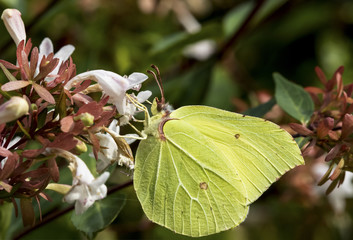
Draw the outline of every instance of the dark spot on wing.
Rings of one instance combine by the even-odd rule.
[[[206,182],[201,182],[200,184],[200,188],[204,190],[207,190],[208,188],[208,186]]]
[[[240,135],[241,134],[236,134],[233,136],[237,139],[239,139]]]

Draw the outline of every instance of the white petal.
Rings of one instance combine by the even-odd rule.
[[[63,46],[56,54],[55,52],[54,58],[58,58],[59,59],[63,62],[64,62],[69,59],[69,58],[74,51],[75,49],[76,48],[72,45],[67,45]]]
[[[92,174],[83,160],[82,160],[78,157],[76,157],[76,162],[77,166],[76,171],[76,176],[73,178],[76,178],[81,183],[88,184],[95,180]]]
[[[144,91],[142,91],[138,93],[137,98],[138,102],[142,103],[146,101],[152,94],[152,92],[148,90]]]
[[[109,129],[113,131],[118,134],[119,134],[120,130],[120,126],[118,125],[118,121],[115,119],[110,123],[109,128]]]
[[[95,179],[89,184],[92,189],[97,189],[102,186],[106,186],[104,184],[107,180],[109,178],[110,174],[109,172],[106,172],[102,173],[99,177]]]
[[[48,56],[49,54],[54,52],[53,44],[51,40],[48,38],[44,38],[39,47],[39,52],[43,57],[43,55]],[[42,58],[39,58],[39,62],[41,59]]]
[[[79,200],[82,196],[83,195],[82,186],[78,185],[74,186],[73,187],[69,192],[69,193],[66,194],[64,198],[64,201],[68,203],[72,203],[77,200]]]
[[[129,89],[130,89],[137,85],[142,83],[143,82],[148,79],[148,76],[147,75],[142,73],[135,72],[131,74],[130,74],[128,78],[129,84],[128,90]]]
[[[58,64],[56,66],[50,73],[52,75],[56,75],[58,72],[62,63],[66,61],[71,55],[75,49],[74,46],[70,45],[67,45],[63,47],[56,53],[55,52],[54,58],[58,58],[59,60]],[[49,82],[55,79],[55,77],[49,77],[45,78],[45,81]]]

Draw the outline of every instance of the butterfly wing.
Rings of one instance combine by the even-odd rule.
[[[195,128],[185,121],[171,120],[164,125],[164,132],[166,139],[162,140],[154,136],[150,136],[139,144],[136,156],[134,178],[134,185],[137,195],[148,218],[155,222],[181,234],[192,236],[201,236],[216,233],[236,226],[244,220],[248,211],[246,189],[235,168],[228,168],[224,159],[224,155],[219,149],[215,149],[212,143],[208,143],[206,138]]]
[[[219,232],[239,225],[246,217],[250,203],[257,199],[272,183],[284,173],[295,166],[303,163],[299,148],[289,134],[273,123],[257,118],[245,116],[205,106],[186,106],[173,111],[170,116],[173,120],[166,121],[163,127],[164,139],[159,136],[157,126],[154,133],[140,143],[136,154],[134,178],[134,185],[137,195],[148,218],[155,222],[181,234],[192,236],[201,236]]]
[[[269,121],[259,118],[234,113],[206,106],[186,106],[179,109],[171,114],[171,117],[179,119],[186,122],[198,130],[213,147],[223,152],[227,167],[236,169],[241,179],[246,186],[248,203],[255,201],[268,187],[287,171],[298,165],[305,164],[300,151],[292,136],[277,125]]]

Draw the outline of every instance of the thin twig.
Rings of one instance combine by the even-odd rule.
[[[222,59],[228,52],[228,51],[235,43],[238,39],[246,30],[249,24],[258,11],[259,11],[266,0],[259,0],[255,2],[257,3],[244,21],[241,25],[240,27],[233,35],[220,49],[217,56],[219,58],[217,59]]]
[[[20,239],[24,236],[37,229],[65,214],[73,210],[74,209],[74,205],[71,205],[66,208],[56,212],[54,212],[48,215],[48,216],[42,219],[44,220],[39,222],[33,226],[26,229],[15,236],[14,237],[13,239],[16,240]],[[115,192],[130,186],[134,182],[131,180],[123,184],[112,187],[109,189],[107,195],[109,195]]]

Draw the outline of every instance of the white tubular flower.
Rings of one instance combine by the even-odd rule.
[[[0,124],[9,122],[15,120],[24,115],[28,113],[29,109],[29,106],[26,100],[21,97],[15,96],[14,96],[0,106]]]
[[[58,52],[54,54],[54,58],[60,59],[59,60],[58,65],[53,69],[49,75],[55,75],[57,74],[62,63],[68,60],[72,53],[74,52],[75,48],[74,46],[69,44],[62,47]],[[39,72],[39,66],[43,56],[47,56],[51,53],[54,53],[54,49],[52,41],[48,38],[44,38],[39,47],[39,59],[35,74],[35,77]],[[46,76],[45,81],[50,81],[54,80],[55,77],[47,77]]]
[[[124,115],[129,112],[127,100],[125,95],[127,90],[131,89],[138,90],[140,86],[140,84],[148,78],[146,74],[140,73],[133,73],[127,77],[123,77],[120,75],[113,72],[102,70],[93,70],[78,75],[71,79],[65,86],[66,89],[69,89],[85,80],[92,80],[97,82],[101,87],[104,93],[110,97],[109,102],[115,105],[117,109],[120,114]]]
[[[25,27],[23,21],[21,17],[21,13],[16,9],[5,9],[2,14],[1,18],[4,22],[6,28],[9,33],[16,44],[16,47],[22,40],[26,40],[26,36]]]
[[[98,178],[94,178],[94,177],[84,162],[80,158],[73,154],[67,151],[61,149],[51,148],[47,148],[45,154],[55,154],[58,156],[65,158],[70,162],[69,167],[73,174],[73,181],[71,190],[65,195],[64,200],[66,202],[71,203],[75,202],[75,213],[78,215],[83,213],[97,200],[105,198],[107,194],[107,188],[105,184],[110,175],[109,171],[101,174]]]
[[[84,162],[80,158],[76,157],[76,161],[69,164],[74,171],[72,172],[75,173],[73,181],[73,185],[71,189],[64,198],[64,201],[71,203],[75,202],[75,213],[78,215],[83,213],[97,200],[105,198],[107,193],[107,188],[105,184],[104,184],[110,176],[110,172],[105,172],[95,179]]]
[[[123,155],[116,142],[111,135],[107,133],[106,134],[98,133],[95,135],[98,137],[101,147],[98,156],[97,166],[96,167],[98,172],[100,172],[107,168],[111,163],[117,162],[120,167],[124,165],[133,170],[134,166],[133,161],[129,158]],[[117,135],[119,135],[120,128],[118,124],[117,120],[113,120],[109,126],[109,130]],[[125,138],[127,144],[131,144],[135,139]],[[136,136],[138,135],[133,135]]]

